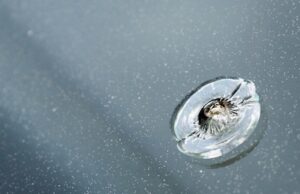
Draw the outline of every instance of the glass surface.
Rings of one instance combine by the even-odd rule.
[[[299,193],[300,189],[300,129],[299,110],[300,80],[299,1],[266,0],[226,1],[131,1],[100,1],[0,0],[0,193],[174,193]],[[170,127],[170,119],[175,108],[189,91],[207,80],[219,76],[232,76],[254,81],[261,99],[262,109],[261,116],[266,116],[267,123],[264,136],[256,147],[246,156],[228,165],[209,168],[203,166],[196,160],[177,151]]]

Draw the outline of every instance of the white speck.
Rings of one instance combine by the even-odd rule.
[[[298,135],[296,136],[299,141],[300,139],[300,134],[296,134]]]
[[[27,36],[32,36],[33,35],[33,31],[32,30],[28,30],[27,32]]]
[[[52,107],[52,112],[56,112],[57,110],[57,108],[55,106],[53,109]]]
[[[128,113],[128,117],[131,119],[133,119],[133,115],[130,113]]]

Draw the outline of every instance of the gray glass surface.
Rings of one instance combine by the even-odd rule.
[[[100,1],[0,0],[0,193],[281,193],[300,193],[300,121],[299,117],[300,73],[300,40],[299,1],[268,0],[200,1],[131,1]],[[244,158],[224,167],[210,169],[178,151],[170,129],[170,120],[176,106],[189,92],[203,82],[219,76],[234,76],[252,80],[256,84],[258,93],[262,98],[263,114],[267,121],[267,128],[258,146]]]

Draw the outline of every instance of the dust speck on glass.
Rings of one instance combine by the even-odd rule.
[[[178,148],[182,153],[202,159],[206,160],[220,158],[230,153],[232,158],[255,144],[252,142],[241,150],[232,154],[233,150],[241,145],[254,134],[255,130],[261,130],[257,126],[261,113],[261,106],[259,102],[259,97],[256,91],[255,84],[251,81],[240,78],[229,78],[223,77],[211,80],[204,83],[184,99],[176,109],[172,121],[172,129],[176,139]],[[227,156],[223,159],[229,159]]]

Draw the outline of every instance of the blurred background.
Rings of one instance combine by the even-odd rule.
[[[300,123],[299,119],[300,71],[300,0],[237,0],[229,1],[213,0],[189,1],[169,0],[153,1],[144,0],[136,1],[96,1],[0,0],[0,193],[231,193],[287,193],[300,194]],[[254,81],[263,100],[264,116],[268,121],[264,136],[257,147],[243,159],[225,167],[214,169],[208,169],[178,151],[170,129],[170,119],[177,104],[193,89],[205,81],[218,76],[235,76]]]

